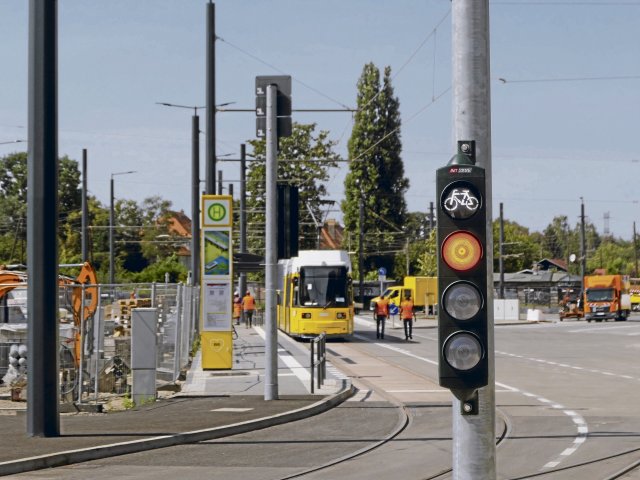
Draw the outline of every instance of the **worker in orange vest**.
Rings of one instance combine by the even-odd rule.
[[[248,290],[242,300],[242,307],[244,312],[245,320],[245,328],[252,328],[252,320],[253,314],[255,310],[255,299]]]
[[[380,299],[374,304],[374,319],[376,322],[376,338],[384,339],[384,332],[386,319],[388,315],[389,311],[389,300],[382,295],[380,295]]]
[[[405,299],[401,302],[400,309],[401,318],[402,318],[404,326],[405,340],[412,339],[412,328],[414,316],[414,304],[412,300],[410,295],[407,295]]]
[[[241,299],[238,291],[237,290],[234,294],[233,303],[233,319],[235,320],[235,324],[238,325],[240,324],[240,320],[242,312],[242,299]]]

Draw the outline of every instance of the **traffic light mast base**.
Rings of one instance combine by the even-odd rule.
[[[456,398],[460,400],[460,411],[461,415],[465,416],[470,415],[478,415],[479,411],[479,399],[478,390],[462,390],[452,389],[451,392]]]

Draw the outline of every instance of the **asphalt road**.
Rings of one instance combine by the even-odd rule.
[[[330,412],[298,422],[220,440],[170,448],[14,476],[18,478],[106,479],[113,478],[194,479],[198,478],[243,479],[284,479],[301,472],[309,472],[296,478],[315,479],[401,478],[405,479],[450,478],[445,472],[451,467],[451,420],[450,393],[437,385],[436,329],[417,327],[412,343],[405,342],[400,329],[389,328],[384,343],[375,339],[375,331],[367,316],[357,322],[357,335],[348,343],[332,342],[327,346],[335,367],[351,377],[362,393]],[[636,407],[640,380],[640,318],[634,317],[628,322],[591,323],[571,321],[530,325],[498,326],[495,331],[496,365],[497,434],[506,433],[497,449],[497,470],[499,479],[585,479],[640,478],[638,471],[622,474],[623,469],[640,460],[640,413]],[[343,459],[338,464],[313,472],[308,469]],[[390,440],[405,418],[407,427]]]

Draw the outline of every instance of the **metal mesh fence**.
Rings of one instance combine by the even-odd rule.
[[[156,348],[157,383],[176,381],[189,362],[191,348],[196,331],[195,324],[199,307],[199,289],[195,287],[169,283],[157,284],[138,284],[97,285],[98,309],[77,328],[73,316],[72,286],[59,286],[59,360],[61,401],[97,400],[105,394],[128,394],[131,383],[131,326],[132,310],[138,308],[154,308],[157,312]],[[27,345],[28,334],[26,286],[23,284],[9,292],[4,300],[0,322],[0,378],[6,378],[6,384],[14,379],[6,373],[10,370],[10,352],[13,346]],[[82,305],[88,306],[90,302],[85,293],[90,286],[82,285]]]
[[[194,339],[199,300],[199,289],[191,286],[164,283],[166,284],[138,284],[100,285],[98,289],[99,307],[92,319],[84,323],[85,331],[81,332],[82,338],[82,349],[80,353],[80,359],[78,399],[91,398],[98,398],[101,393],[122,394],[127,393],[131,384],[131,331],[132,311],[137,308],[154,308],[157,312],[156,344],[157,348],[156,369],[158,382],[173,382],[179,378],[181,372],[188,364],[191,346]]]

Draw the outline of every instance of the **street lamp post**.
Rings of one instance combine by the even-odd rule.
[[[199,151],[200,153],[199,136],[200,134],[198,110],[207,108],[203,106],[192,106],[175,104],[163,102],[156,102],[157,104],[168,107],[192,109],[194,113],[192,117],[192,136],[191,143],[192,147],[191,204],[191,254],[191,271],[192,285],[197,285],[199,281],[200,249],[200,230],[199,205],[200,164]]]
[[[114,176],[130,174],[136,173],[136,171],[127,171],[121,172],[111,173],[110,184],[110,207],[109,230],[109,254],[110,258],[109,269],[109,282],[111,285],[115,284],[114,257],[114,229],[115,223],[114,216]]]
[[[200,250],[200,160],[199,154],[200,152],[199,137],[200,133],[198,110],[207,108],[204,106],[194,106],[175,104],[164,102],[156,102],[156,104],[168,107],[187,109],[192,109],[194,113],[192,117],[192,137],[191,141],[192,149],[191,204],[191,217],[192,224],[191,233],[192,237],[191,244],[191,262],[192,284],[196,286],[199,282]],[[235,102],[228,102],[215,106],[225,106]]]

